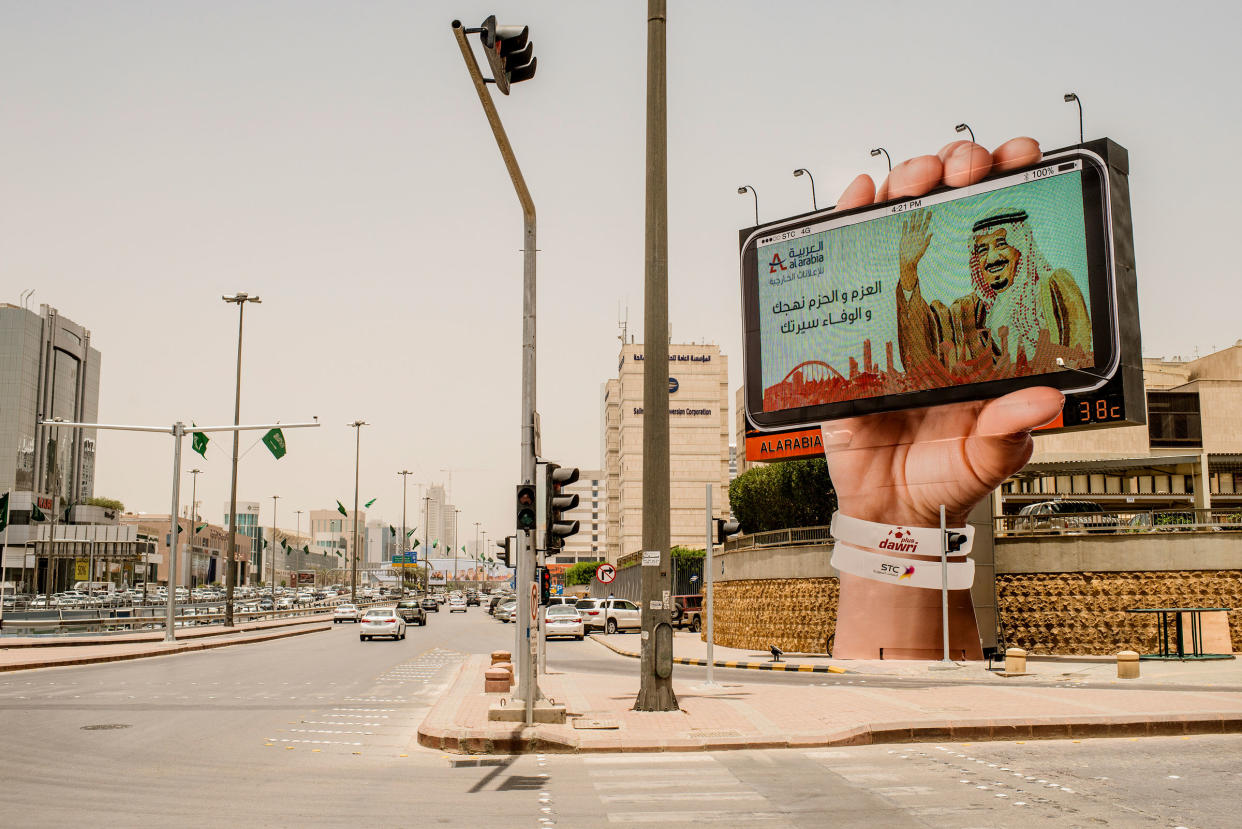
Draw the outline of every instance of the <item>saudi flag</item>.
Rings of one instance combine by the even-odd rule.
[[[276,459],[282,458],[286,453],[286,445],[282,430],[278,428],[274,428],[266,433],[261,440],[271,452]]]
[[[417,539],[415,539],[412,544],[410,548],[415,549],[420,545],[420,541]]]
[[[336,500],[338,512],[344,516],[348,517],[348,514],[345,508],[339,500]]]
[[[391,525],[389,526],[391,536],[394,537],[397,535],[397,531],[395,527]]]
[[[416,532],[417,528],[409,529],[406,533],[406,537],[407,539],[411,536]]]
[[[37,504],[32,501],[30,516],[31,521],[43,521],[47,520],[47,516],[42,511]]]
[[[200,454],[205,460],[205,454],[209,439],[205,433],[201,432],[192,432],[192,450]]]
[[[434,541],[433,542],[432,547],[434,549],[438,547],[438,540]]]
[[[310,554],[309,546],[307,543],[303,548],[303,552],[308,555]]]
[[[8,527],[9,520],[9,508],[10,494],[6,492],[3,496],[0,496],[0,532]]]
[[[369,508],[379,499],[375,498],[372,498],[372,499],[366,502],[364,506],[365,508]]]
[[[195,530],[195,534],[202,532],[209,524],[205,522],[198,526]]]

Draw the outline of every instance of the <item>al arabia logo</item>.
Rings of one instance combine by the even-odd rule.
[[[906,579],[911,577],[916,569],[912,566],[907,566],[901,576],[898,577],[898,580]]]
[[[774,273],[778,270],[785,271],[786,267],[778,252],[774,254],[769,265],[770,268],[769,273]]]
[[[900,527],[895,527],[889,530],[888,536],[879,542],[878,547],[887,550],[910,553],[917,552],[918,548],[918,542],[908,530]]]

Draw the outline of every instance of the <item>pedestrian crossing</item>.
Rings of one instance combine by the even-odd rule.
[[[583,763],[590,785],[603,808],[609,825],[628,826],[661,825],[668,828],[701,826],[705,824],[737,826],[759,823],[765,827],[794,827],[791,816],[754,787],[745,782],[715,756],[690,754],[644,754],[583,758]]]

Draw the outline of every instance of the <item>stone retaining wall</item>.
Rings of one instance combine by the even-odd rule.
[[[750,579],[717,582],[714,586],[715,611],[714,626],[716,644],[727,647],[766,650],[773,644],[787,652],[826,653],[828,639],[834,634],[837,608],[838,582],[836,578],[797,578],[793,579]]]
[[[1231,607],[1229,626],[1233,650],[1242,652],[1242,570],[1187,570],[1179,571],[1036,573],[996,575],[999,619],[1006,646],[1016,646],[1038,654],[1108,654],[1127,649],[1149,654],[1158,651],[1157,614],[1127,614],[1127,608],[1150,607]]]

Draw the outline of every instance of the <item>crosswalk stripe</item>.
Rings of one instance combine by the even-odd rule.
[[[776,812],[703,811],[667,811],[651,812],[638,812],[608,813],[609,822],[626,824],[667,823],[679,822],[686,823],[731,823],[741,826],[748,821],[773,820],[785,821],[788,826],[788,815]]]

